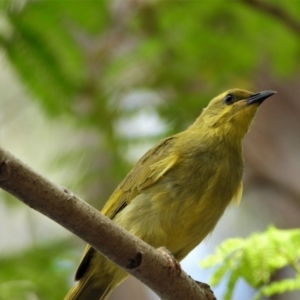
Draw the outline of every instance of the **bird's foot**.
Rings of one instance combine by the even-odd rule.
[[[195,281],[197,285],[201,287],[205,292],[206,296],[208,300],[217,300],[213,292],[208,284],[197,281]]]
[[[176,275],[180,275],[182,270],[181,267],[180,263],[179,263],[168,249],[164,247],[159,247],[157,250],[162,254],[168,259],[168,265],[167,265],[169,270],[169,274]]]

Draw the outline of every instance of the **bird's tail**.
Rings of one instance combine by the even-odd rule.
[[[116,265],[103,256],[101,253],[97,252],[92,247],[88,246],[86,249],[85,253],[76,273],[75,278],[78,282],[69,292],[66,296],[64,300],[105,300],[113,289],[125,279],[129,275],[125,271],[121,269]]]
[[[111,284],[104,282],[100,285],[99,284],[95,285],[91,279],[87,278],[86,280],[80,280],[69,292],[66,296],[64,300],[105,300],[113,289],[113,287]]]
[[[106,272],[99,273],[87,272],[80,278],[78,282],[69,292],[66,296],[64,300],[105,300],[114,288],[122,282],[128,275],[127,273],[111,262],[107,260],[101,262],[106,266],[102,266]],[[97,268],[93,270],[97,272],[101,268]]]

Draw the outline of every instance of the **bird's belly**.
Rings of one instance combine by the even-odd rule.
[[[218,195],[209,191],[204,190],[199,193],[195,190],[186,190],[182,191],[179,186],[176,187],[164,184],[147,189],[144,193],[140,194],[126,207],[115,217],[115,222],[126,229],[133,234],[139,237],[151,245],[156,248],[164,246],[170,250],[179,261],[195,247],[212,231],[231,199],[232,195],[219,199]]]

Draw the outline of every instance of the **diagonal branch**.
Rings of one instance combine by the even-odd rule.
[[[114,223],[95,209],[77,197],[68,190],[53,183],[35,172],[8,152],[0,148],[0,187],[16,197],[27,205],[47,216],[84,240],[117,264],[127,272],[136,277],[148,286],[154,291],[163,299],[173,300],[190,299],[188,300],[215,299],[208,286],[203,285],[199,285],[194,281],[183,271],[180,276],[170,276],[168,267],[168,261],[166,257],[150,246]]]
[[[257,0],[242,0],[240,1],[254,8],[255,9],[262,11],[272,16],[277,19],[285,25],[295,33],[300,36],[300,24],[297,20],[293,18],[283,10],[279,8],[279,7],[268,2],[268,3],[263,1]]]

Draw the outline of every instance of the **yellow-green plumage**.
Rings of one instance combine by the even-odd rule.
[[[203,111],[194,124],[190,126],[187,130],[165,139],[146,153],[117,188],[103,208],[102,213],[113,220],[118,224],[156,248],[164,246],[180,261],[212,231],[229,203],[233,199],[238,202],[242,193],[242,186],[243,162],[241,141],[249,128],[259,105],[263,100],[274,94],[273,90],[255,94],[244,90],[234,89],[222,94],[213,99]],[[75,277],[79,282],[68,294],[64,300],[105,300],[111,290],[127,277],[127,273],[120,269],[113,263],[88,245]]]

